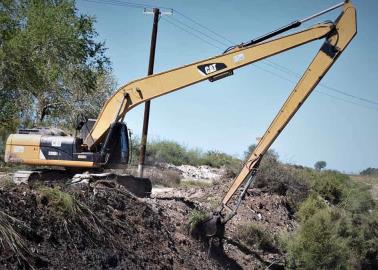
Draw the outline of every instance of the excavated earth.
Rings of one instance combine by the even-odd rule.
[[[284,256],[278,249],[262,250],[256,245],[250,246],[246,245],[244,239],[240,239],[238,229],[240,225],[249,224],[253,224],[257,225],[274,238],[285,232],[290,232],[294,230],[297,224],[292,215],[285,196],[264,193],[254,188],[249,190],[241,207],[239,208],[238,213],[231,221],[226,224],[225,233],[223,240],[223,248],[215,251],[211,257],[217,260],[221,264],[224,269],[284,269]],[[184,231],[187,225],[187,221],[194,209],[200,209],[209,213],[216,209],[220,204],[221,198],[226,192],[231,183],[231,179],[223,179],[210,186],[190,188],[185,188],[163,189],[153,192],[151,199],[146,199],[151,204],[161,207],[162,213],[171,219],[178,229],[178,231]]]
[[[227,224],[225,236],[221,242],[216,240],[211,251],[208,244],[190,237],[188,222],[194,209],[210,211],[216,208],[230,183],[230,180],[220,180],[214,185],[192,188],[175,188],[155,189],[151,198],[137,199],[121,186],[101,183],[97,185],[80,189],[60,184],[59,189],[71,195],[73,199],[73,205],[68,212],[57,210],[43,193],[38,185],[0,186],[0,269],[218,269],[283,269],[283,255],[277,250],[262,251],[256,246],[246,246],[242,239],[238,239],[237,228],[239,224],[257,223],[269,233],[277,234],[283,231],[291,231],[296,225],[286,205],[285,197],[266,194],[255,189],[251,189],[237,216]]]
[[[78,207],[73,213],[67,214],[57,213],[49,207],[49,202],[34,189],[27,186],[18,186],[10,188],[0,188],[0,269],[30,269],[34,268],[51,269],[219,269],[220,265],[216,261],[209,259],[199,243],[192,241],[187,245],[185,236],[177,235],[175,226],[167,221],[168,219],[159,208],[154,208],[134,197],[121,187],[98,186],[92,190],[81,191],[65,190],[74,196]],[[8,222],[15,231],[15,235],[7,228]],[[16,247],[9,245],[7,237],[11,238]]]

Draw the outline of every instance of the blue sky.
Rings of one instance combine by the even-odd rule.
[[[171,139],[190,147],[197,147],[203,150],[219,150],[240,157],[249,145],[256,142],[256,138],[262,135],[289,94],[297,79],[292,72],[302,74],[323,42],[318,41],[268,59],[290,70],[285,72],[270,62],[258,63],[235,71],[235,75],[214,83],[204,82],[152,101],[149,134],[149,139]],[[313,166],[316,161],[325,160],[330,168],[348,172],[357,172],[368,167],[378,167],[378,105],[366,103],[318,86],[276,141],[272,147],[284,162]],[[296,19],[304,18],[339,2],[326,0],[312,1],[288,0],[220,1],[211,0],[205,1],[163,0],[142,2],[151,5],[170,7],[194,19],[203,25],[236,43],[247,41],[286,24]],[[97,18],[96,29],[99,34],[99,40],[105,41],[112,62],[114,74],[120,86],[132,80],[145,76],[147,71],[152,20],[152,15],[144,15],[141,9],[115,5],[78,0],[77,5],[79,12],[93,15]],[[343,54],[321,82],[325,85],[378,103],[377,79],[378,71],[378,38],[377,34],[378,18],[375,13],[378,8],[378,1],[368,0],[355,0],[358,16],[358,34]],[[216,36],[174,12],[172,16],[160,20],[155,63],[155,73],[220,54],[229,42]],[[211,45],[175,27],[165,20],[178,20],[211,36],[221,42],[214,41],[203,36]],[[143,117],[143,105],[129,113],[126,118],[127,125],[137,134],[141,133]],[[305,24],[301,28],[336,17],[340,9]],[[111,3],[123,2],[118,0]]]

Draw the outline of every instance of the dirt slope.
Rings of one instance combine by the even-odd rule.
[[[212,185],[161,189],[150,198],[140,199],[133,196],[122,187],[104,182],[82,188],[69,187],[61,184],[53,189],[38,185],[30,186],[24,185],[16,186],[0,184],[0,269],[179,269],[266,269],[283,269],[283,256],[277,248],[263,249],[253,243],[246,244],[246,239],[240,238],[240,224],[257,224],[268,234],[273,235],[292,230],[297,226],[287,206],[285,197],[263,193],[256,189],[251,189],[237,215],[227,224],[225,237],[222,242],[214,241],[211,251],[208,244],[194,239],[189,235],[188,222],[194,209],[200,209],[209,213],[218,206],[231,181],[223,179]]]
[[[260,226],[268,235],[277,236],[281,233],[291,231],[296,227],[296,223],[290,212],[288,205],[287,207],[286,197],[277,195],[260,192],[258,189],[251,189],[247,195],[237,214],[226,226],[225,237],[223,240],[223,250],[218,250],[213,258],[219,262],[225,269],[266,269],[269,265],[269,269],[283,269],[284,257],[278,249],[263,250],[256,245],[245,245],[245,239],[239,238],[240,225],[249,224],[254,224]],[[153,199],[146,199],[147,202],[162,209],[162,213],[170,219],[170,222],[176,226],[176,231],[185,231],[191,214],[194,209],[201,209],[209,213],[219,205],[222,197],[225,193],[231,180],[224,179],[211,186],[188,188],[183,188],[163,189],[153,195]]]
[[[8,188],[0,188],[0,269],[26,269],[30,268],[59,269],[211,269],[219,269],[220,265],[209,257],[197,242],[187,242],[187,237],[176,231],[175,226],[169,223],[169,218],[165,216],[159,208],[154,208],[127,193],[122,187],[115,188],[99,185],[94,189],[82,191],[65,190],[74,197],[71,205],[68,199],[68,205],[53,205],[51,199],[39,189],[23,186]]]

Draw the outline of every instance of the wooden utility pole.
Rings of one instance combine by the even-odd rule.
[[[144,117],[142,133],[141,141],[140,152],[138,167],[138,176],[143,178],[143,172],[144,168],[145,158],[147,139],[149,121],[150,107],[150,100],[145,102],[144,113]],[[155,55],[156,43],[160,11],[158,8],[154,8],[152,12],[154,16],[153,21],[153,25],[151,38],[150,53],[149,63],[148,70],[148,76],[153,74]],[[144,14],[151,14],[151,12],[147,12],[145,9]]]

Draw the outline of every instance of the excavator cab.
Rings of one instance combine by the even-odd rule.
[[[130,142],[128,134],[128,130],[126,124],[118,122],[113,128],[113,131],[111,139],[112,143],[110,144],[109,151],[109,155],[108,160],[104,160],[105,162],[105,167],[110,168],[114,168],[125,167],[129,163],[130,149]]]
[[[127,125],[121,122],[116,122],[111,126],[105,139],[94,151],[97,152],[101,152],[100,159],[101,166],[105,168],[123,168],[129,163],[130,149],[130,140]],[[76,130],[77,134],[76,136],[82,145],[86,137],[90,136],[90,132],[95,124],[97,119],[89,119],[85,117],[82,117],[82,120],[78,122]]]

